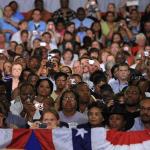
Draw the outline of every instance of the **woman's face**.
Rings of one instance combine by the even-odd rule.
[[[43,117],[42,123],[43,123],[47,124],[47,128],[50,129],[52,129],[58,127],[59,123],[59,121],[56,116],[52,113],[50,112],[48,112],[44,114]]]
[[[75,97],[75,96],[72,92],[69,92],[65,93],[63,98],[62,105],[63,110],[67,112],[71,112],[76,110],[77,103]]]
[[[88,113],[88,116],[89,122],[93,127],[97,127],[97,126],[101,125],[102,121],[103,121],[103,117],[100,109],[96,107],[94,107],[90,109]]]
[[[92,29],[95,31],[99,31],[101,28],[100,23],[96,22],[96,24],[95,22]]]
[[[21,45],[17,45],[15,49],[16,54],[22,54],[23,50],[23,47]]]
[[[31,75],[28,79],[28,82],[34,86],[34,88],[39,78],[37,77],[39,76],[34,75],[32,77]]]
[[[93,43],[92,41],[92,48],[95,48],[100,49],[100,45],[99,45],[98,41],[94,41]]]
[[[112,43],[111,47],[110,48],[111,52],[115,57],[117,53],[120,49],[119,45],[116,43]]]
[[[91,30],[87,30],[86,33],[86,35],[92,39],[94,38],[94,35],[92,31]]]
[[[123,130],[123,129],[125,126],[125,121],[123,116],[119,114],[112,114],[109,118],[109,125],[110,129]]]
[[[15,77],[19,78],[22,71],[22,66],[20,64],[16,64],[12,66],[12,76]]]
[[[63,58],[64,60],[71,61],[72,59],[72,53],[68,51],[65,53],[64,52]]]
[[[38,87],[38,95],[45,97],[51,96],[50,95],[51,91],[48,81],[44,80],[45,81],[41,81]]]
[[[12,64],[10,62],[6,62],[4,65],[4,70],[5,74],[9,75],[11,72]]]
[[[74,33],[75,29],[75,25],[71,24],[73,25],[71,25],[67,27],[67,31],[72,32],[70,33]]]
[[[10,6],[6,6],[4,9],[4,16],[10,18],[12,16],[13,12],[12,8]]]
[[[115,12],[115,6],[112,4],[108,4],[107,11]]]
[[[113,22],[114,20],[114,15],[112,13],[108,13],[106,17],[107,22]]]
[[[121,40],[121,38],[119,34],[115,34],[113,37],[113,42],[115,42],[119,43]]]
[[[34,40],[33,43],[33,48],[39,48],[40,46],[40,41],[38,40]]]

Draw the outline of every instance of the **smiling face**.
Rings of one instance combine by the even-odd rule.
[[[38,95],[45,97],[50,96],[51,91],[52,92],[49,84],[48,81],[44,80],[45,81],[41,81],[38,87]]]
[[[19,78],[21,74],[22,70],[22,66],[19,64],[14,64],[12,67],[12,76],[15,77]]]
[[[55,115],[51,112],[46,112],[43,116],[42,122],[46,124],[48,129],[52,129],[58,127],[59,123],[59,121]]]

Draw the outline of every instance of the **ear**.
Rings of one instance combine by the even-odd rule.
[[[60,120],[57,120],[57,126],[61,125],[60,124]]]

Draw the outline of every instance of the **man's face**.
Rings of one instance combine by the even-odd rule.
[[[121,80],[127,80],[129,76],[129,70],[128,66],[119,66],[118,71],[118,78]]]
[[[40,11],[36,10],[37,11],[34,11],[32,16],[34,21],[36,22],[40,21],[41,17],[41,15]]]
[[[60,0],[61,8],[68,8],[69,6],[69,1],[67,0]]]
[[[138,88],[135,86],[132,86],[128,87],[128,88],[125,93],[125,103],[130,106],[135,106],[139,103],[140,99],[140,94]]]
[[[32,87],[28,85],[29,86],[26,86],[22,87],[21,92],[20,90],[20,95],[22,103],[26,102],[26,101],[30,96],[31,101],[32,101],[35,95],[34,91]]]
[[[77,13],[78,19],[82,21],[83,20],[85,20],[83,19],[87,16],[86,15],[84,10],[79,10]]]
[[[86,84],[79,85],[78,88],[77,93],[78,91],[79,96],[81,101],[85,103],[89,103],[91,97],[90,90],[87,84],[85,83]]]
[[[140,110],[141,108],[140,115],[141,119],[143,123],[150,123],[150,99],[147,99],[143,100],[140,104]]]

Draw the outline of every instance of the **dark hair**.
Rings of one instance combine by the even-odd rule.
[[[41,10],[37,8],[36,8],[32,10],[32,16],[35,11],[39,11],[41,15]]]
[[[115,69],[119,67],[119,66],[120,65],[116,64],[112,66],[114,67],[111,68],[111,73],[113,78],[115,78],[114,73]]]
[[[43,79],[39,79],[37,82],[35,87],[36,91],[36,95],[38,95],[38,88],[41,82],[46,81],[48,82],[50,89],[51,89],[50,94],[53,92],[53,83],[47,78]]]
[[[62,107],[62,103],[64,99],[63,99],[66,93],[73,93],[75,97],[76,103],[76,111],[79,111],[79,97],[77,93],[72,90],[68,90],[64,91],[60,98],[60,104],[59,108],[60,112],[63,108]]]
[[[28,30],[22,30],[20,34],[21,36],[25,33],[29,35],[29,34]]]
[[[113,90],[109,84],[105,84],[100,87],[101,91],[101,92],[108,91],[112,92],[113,94]]]
[[[104,108],[104,105],[98,102],[92,102],[92,103],[88,105],[88,111],[93,108],[95,107],[101,110],[105,109]]]
[[[20,78],[20,81],[24,81],[23,76],[24,72],[27,72],[25,71],[30,72],[31,75],[32,71],[30,68],[25,68],[27,69],[22,70],[21,74],[19,78]]]
[[[54,77],[55,82],[59,77],[61,77],[62,76],[66,78],[67,80],[68,75],[65,73],[61,72],[57,72]]]
[[[62,54],[63,55],[67,53],[68,52],[70,52],[72,55],[71,60],[73,60],[74,56],[74,54],[72,50],[67,48],[67,49],[64,50]]]
[[[129,65],[126,63],[119,63],[118,65],[118,69],[120,66],[124,66],[128,67],[129,70]]]
[[[22,83],[19,88],[21,94],[22,88],[30,86],[34,91],[34,86],[33,88],[32,84],[28,83]]]

